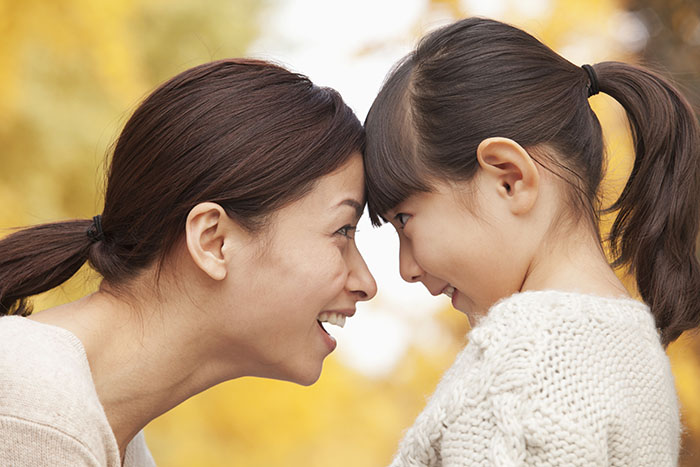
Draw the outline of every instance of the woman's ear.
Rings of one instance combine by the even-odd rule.
[[[508,138],[495,137],[482,140],[477,149],[477,157],[480,167],[492,182],[500,197],[507,201],[511,212],[517,215],[524,214],[530,211],[535,204],[539,191],[539,173],[534,161],[525,149],[516,142]]]
[[[216,203],[205,202],[198,204],[190,210],[185,224],[187,249],[194,263],[206,274],[214,280],[222,280],[226,278],[228,270],[228,264],[230,260],[231,244],[244,239],[240,238],[245,232],[234,220],[230,219],[222,207]]]

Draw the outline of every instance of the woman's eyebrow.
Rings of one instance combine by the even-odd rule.
[[[349,206],[355,209],[358,219],[362,215],[364,208],[364,203],[352,198],[346,198],[336,205],[336,208],[345,205]]]

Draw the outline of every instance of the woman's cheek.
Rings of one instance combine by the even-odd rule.
[[[345,260],[344,256],[337,247],[333,247],[328,249],[321,254],[317,250],[317,254],[307,258],[306,277],[313,278],[313,289],[317,290],[317,293],[326,297],[330,300],[339,294],[344,287],[349,271],[349,265]]]
[[[333,258],[329,263],[334,266],[329,267],[329,281],[332,285],[332,288],[338,291],[338,292],[344,288],[349,275],[351,266],[346,253],[337,250]]]

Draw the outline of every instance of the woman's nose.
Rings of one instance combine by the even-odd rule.
[[[348,277],[347,287],[350,292],[357,297],[358,301],[366,301],[371,299],[377,294],[377,286],[375,280],[362,256],[355,246],[351,260],[350,269],[350,273]]]

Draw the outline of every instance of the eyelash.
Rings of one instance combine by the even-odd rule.
[[[403,229],[411,215],[404,213],[399,213],[393,218],[399,223],[400,229]],[[405,215],[407,218],[403,221]]]
[[[336,231],[336,234],[338,234],[351,240],[354,239],[354,236],[351,236],[351,232],[357,233],[358,231],[356,226],[348,224]]]

